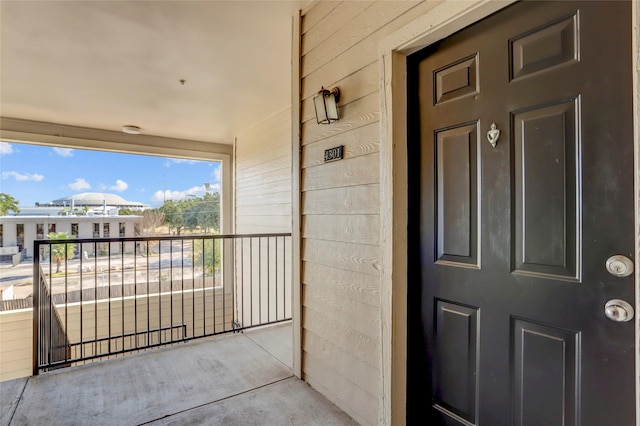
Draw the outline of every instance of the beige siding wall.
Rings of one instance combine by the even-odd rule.
[[[32,370],[32,345],[33,309],[24,309],[22,310],[4,311],[0,313],[0,382],[17,378],[31,376]]]
[[[362,424],[378,424],[381,356],[380,291],[380,109],[378,52],[380,41],[434,7],[439,2],[397,1],[352,1],[334,2],[322,1],[313,4],[302,16],[301,63],[301,104],[302,138],[301,166],[302,260],[303,347],[302,362],[304,379]],[[321,87],[340,87],[340,120],[330,125],[318,125],[315,120],[312,98]],[[323,150],[344,144],[344,160],[323,164]]]
[[[292,229],[291,215],[292,189],[291,108],[287,108],[261,123],[237,135],[235,145],[235,234],[290,233]],[[290,238],[272,239],[250,239],[236,244],[235,267],[236,310],[241,324],[247,326],[263,321],[273,321],[291,317],[291,266],[292,246]]]
[[[239,234],[291,232],[291,109],[286,109],[256,126],[237,135],[235,147],[235,232]]]

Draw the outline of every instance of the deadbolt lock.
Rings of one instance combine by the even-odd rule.
[[[632,274],[634,270],[634,264],[632,260],[625,256],[619,255],[614,255],[607,259],[606,264],[606,268],[609,273],[614,276],[619,277],[626,277]]]

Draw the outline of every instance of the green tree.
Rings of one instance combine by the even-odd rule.
[[[184,227],[184,207],[183,202],[179,201],[170,200],[166,202],[160,207],[160,211],[164,214],[165,222],[170,228],[174,228],[177,234],[180,235],[181,231]]]
[[[194,253],[194,265],[196,269],[203,270],[205,277],[214,275],[214,272],[220,270],[221,256],[221,239],[214,239],[208,238],[203,240],[197,239],[193,241],[194,247],[193,249]]]
[[[19,201],[13,197],[5,193],[0,193],[0,216],[7,215],[8,212],[13,211],[16,216],[19,212]]]
[[[128,208],[120,208],[118,211],[118,215],[137,215],[141,212]]]
[[[215,233],[220,231],[220,194],[216,192],[212,194],[206,193],[199,204],[198,213],[198,223],[200,228],[203,228],[206,233],[211,230]]]
[[[174,200],[167,201],[159,210],[164,214],[165,222],[170,228],[174,228],[179,236],[184,229],[192,231],[199,229],[209,232],[218,232],[220,228],[220,193],[214,193],[212,194],[205,194],[203,198],[191,197],[185,200],[174,201]]]
[[[203,198],[194,198],[184,201],[184,218],[185,226],[191,230],[199,229],[207,233],[211,232],[218,233],[220,229],[220,204],[219,193],[205,194]]]
[[[200,207],[201,199],[197,198],[191,198],[177,202],[180,206],[183,216],[183,223],[185,228],[191,231],[193,231],[199,228],[199,211]]]
[[[59,244],[50,244],[51,250],[50,256],[51,261],[56,263],[56,273],[59,273],[61,264],[67,259],[73,258],[75,254],[75,244],[67,243],[63,243]],[[48,240],[63,240],[70,239],[70,237],[67,233],[63,232],[54,233],[52,232],[47,235]]]

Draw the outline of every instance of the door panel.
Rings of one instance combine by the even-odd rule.
[[[462,59],[446,65],[434,71],[434,81],[436,94],[434,103],[439,104],[466,96],[478,94],[478,73],[477,68],[478,66],[477,55],[472,55],[471,57]]]
[[[580,178],[576,159],[579,148],[577,114],[579,110],[579,99],[572,99],[513,113],[514,133],[514,243],[514,272],[545,278],[579,280],[577,267],[580,263],[579,242],[575,240],[581,227],[577,201]]]
[[[443,301],[436,301],[435,359],[434,390],[434,408],[453,413],[468,421],[473,423],[476,417],[477,395],[477,367],[478,361],[477,340],[478,310],[474,308],[450,303]]]
[[[570,425],[577,424],[577,418],[580,363],[580,356],[577,350],[580,344],[579,334],[573,331],[548,326],[521,319],[512,318],[513,385],[514,415],[514,424],[543,425]]]
[[[477,187],[478,183],[477,168],[478,159],[477,154],[478,137],[477,122],[454,127],[436,132],[437,184],[437,204],[438,208],[437,217],[438,228],[437,239],[437,261],[441,263],[457,264],[461,266],[477,266]]]
[[[576,62],[579,58],[579,54],[577,18],[577,13],[570,13],[569,16],[550,21],[521,35],[509,40],[509,48],[511,69],[510,76],[512,80],[525,77],[541,71],[548,70],[556,66]]]
[[[615,278],[605,270],[605,260],[614,253],[631,257],[634,251],[631,26],[630,2],[554,2],[526,1],[516,4],[411,56],[408,61],[410,153],[410,253],[408,387],[408,421],[414,424],[479,425],[631,425],[635,420],[634,324],[609,321],[604,314],[604,304],[612,298],[634,301],[634,277]],[[487,134],[494,122],[501,133],[495,147],[490,144]]]

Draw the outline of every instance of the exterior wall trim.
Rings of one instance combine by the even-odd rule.
[[[301,166],[300,162],[301,150],[301,72],[300,64],[301,58],[301,10],[292,16],[292,97],[291,118],[292,131],[291,135],[292,141],[292,225],[291,229],[292,235],[292,303],[293,359],[293,372],[298,378],[302,378],[302,331],[303,323],[302,319],[301,272],[302,267],[301,246],[302,237],[301,232]]]
[[[634,0],[632,6],[632,64],[634,68],[633,79],[633,91],[634,95],[633,104],[634,130],[634,195],[635,217],[635,227],[634,231],[635,239],[635,294],[636,298],[635,303],[636,316],[635,321],[635,343],[636,365],[635,373],[636,381],[636,426],[640,426],[640,317],[638,314],[640,307],[640,273],[639,269],[640,265],[640,0]]]
[[[408,55],[441,39],[499,10],[514,2],[485,0],[469,1],[447,0],[380,42],[378,53],[379,65],[381,158],[380,167],[381,194],[380,227],[382,260],[381,283],[381,356],[379,402],[379,425],[406,425],[406,365],[407,326],[406,322],[407,306],[407,175],[406,146],[407,142],[406,123],[406,59]],[[640,194],[638,190],[640,181],[640,90],[640,0],[633,0],[633,7],[634,121],[634,152],[635,162],[634,187],[635,205],[636,265],[640,265]],[[640,334],[640,319],[636,316],[636,389],[640,391],[640,357],[638,341]],[[640,272],[636,266],[636,308],[640,306]],[[640,426],[640,412],[637,412],[636,426]],[[640,394],[637,402],[640,407]]]

